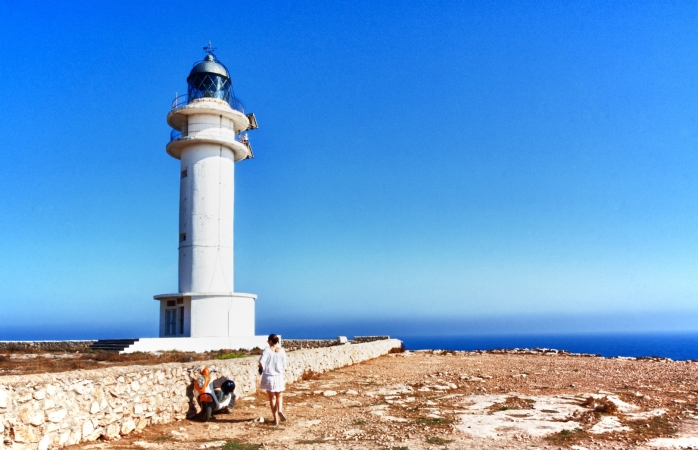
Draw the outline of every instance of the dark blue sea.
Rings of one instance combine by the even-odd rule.
[[[366,325],[356,324],[316,323],[293,327],[264,324],[258,327],[258,334],[277,333],[290,339],[333,339],[340,334],[351,338],[356,335],[388,334],[403,341],[407,349],[482,350],[524,348],[549,348],[577,353],[599,354],[606,357],[625,356],[657,356],[680,360],[698,360],[698,332],[647,332],[554,334],[507,334],[473,333],[465,335],[436,335],[435,331],[419,333],[418,329],[424,327],[396,322],[395,324],[382,322]],[[136,325],[116,328],[102,327],[82,327],[18,328],[10,326],[0,326],[0,340],[107,339],[137,337],[156,337],[156,331],[147,326]],[[455,326],[443,326],[447,330]]]
[[[641,334],[591,334],[547,335],[475,335],[453,336],[406,336],[401,338],[408,350],[429,349],[460,350],[478,350],[528,348],[547,348],[580,353],[598,354],[606,357],[625,356],[637,357],[646,356],[656,356],[670,358],[674,360],[698,360],[698,333],[645,333]]]

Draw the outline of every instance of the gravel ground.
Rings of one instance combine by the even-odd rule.
[[[430,449],[637,448],[698,448],[698,396],[698,363],[663,360],[629,360],[554,354],[479,353],[426,351],[391,354],[368,362],[321,374],[309,374],[309,379],[286,386],[285,405],[288,422],[275,426],[269,423],[271,416],[264,392],[240,400],[231,414],[216,415],[212,422],[184,421],[149,427],[141,433],[127,436],[115,441],[85,444],[74,447],[84,449],[181,449],[224,448],[228,450],[277,449]]]

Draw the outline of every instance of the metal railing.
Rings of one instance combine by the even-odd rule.
[[[170,141],[182,139],[188,139],[198,137],[205,137],[232,138],[239,142],[243,142],[240,135],[236,133],[234,127],[222,126],[217,124],[205,123],[190,123],[181,130],[172,130],[170,134]]]
[[[175,98],[172,103],[172,110],[176,110],[184,107],[188,105],[191,100],[195,100],[197,98],[209,98],[207,97],[198,97],[190,99],[189,94],[183,94],[176,97]],[[231,95],[229,99],[221,99],[228,103],[232,109],[236,110],[244,114],[244,106]],[[209,97],[212,98],[217,98],[215,97]]]

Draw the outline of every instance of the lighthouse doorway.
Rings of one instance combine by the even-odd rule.
[[[166,325],[165,334],[167,336],[176,336],[177,314],[177,309],[171,308],[173,309],[166,309],[165,314],[165,321]]]
[[[182,298],[178,298],[175,302],[174,300],[167,301],[167,305],[165,311],[165,336],[172,337],[185,336],[185,312],[184,301]]]

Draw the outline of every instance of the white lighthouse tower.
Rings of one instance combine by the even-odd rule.
[[[180,161],[179,248],[178,292],[153,296],[160,302],[159,339],[142,339],[128,350],[133,351],[149,350],[155,345],[160,351],[169,349],[203,351],[225,348],[247,348],[264,345],[265,337],[255,337],[255,308],[256,294],[234,293],[233,249],[234,185],[235,163],[254,157],[246,132],[258,127],[254,115],[245,113],[243,105],[236,100],[228,69],[217,59],[209,42],[204,60],[194,64],[187,79],[187,94],[176,97],[167,116],[167,122],[173,128],[170,141],[166,147],[167,153]]]

